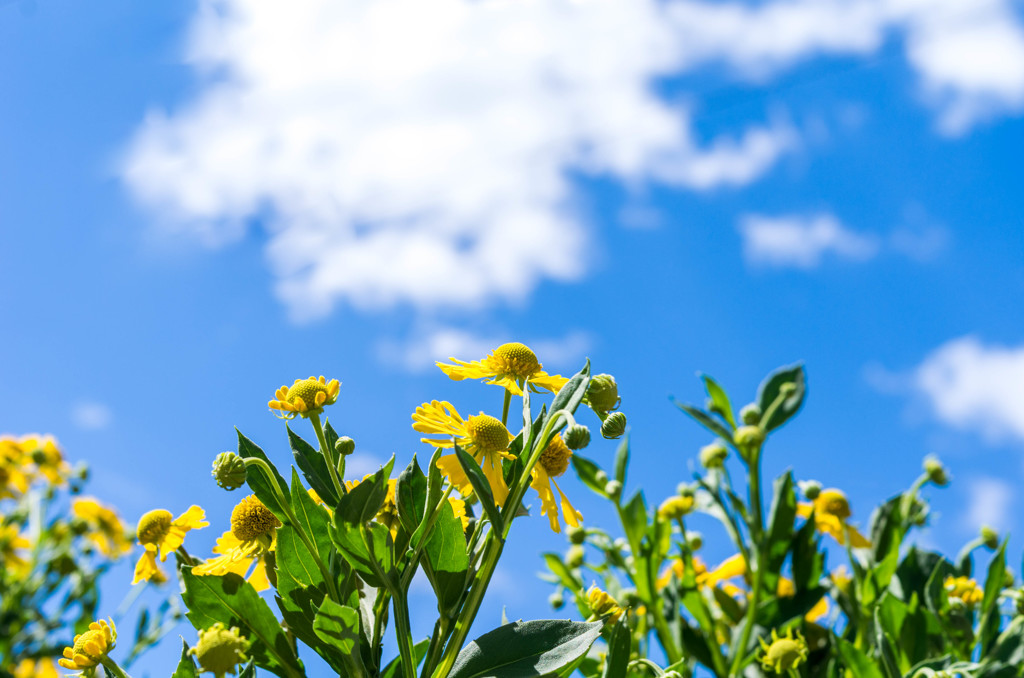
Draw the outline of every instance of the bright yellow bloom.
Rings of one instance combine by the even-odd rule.
[[[617,621],[622,614],[623,610],[615,598],[595,585],[593,585],[587,592],[587,601],[592,613],[598,617],[607,618],[613,623]]]
[[[822,490],[812,503],[797,503],[797,515],[808,519],[813,511],[816,528],[819,532],[829,534],[840,544],[845,544],[845,531],[849,531],[851,545],[855,548],[862,548],[871,546],[871,542],[846,520],[852,515],[849,503],[844,493],[836,488]]]
[[[516,458],[506,451],[513,437],[498,419],[482,413],[464,420],[450,403],[435,401],[420,405],[412,416],[414,421],[413,428],[418,432],[443,436],[439,439],[421,438],[422,442],[438,447],[446,448],[453,447],[456,443],[472,456],[481,466],[497,505],[502,506],[510,490],[505,482],[501,462],[502,458],[511,459]],[[439,470],[465,497],[472,492],[472,487],[455,454],[442,456],[437,463]]]
[[[18,441],[10,437],[0,437],[0,499],[7,497],[17,497],[27,492],[32,479],[26,472],[26,460],[25,455]]]
[[[983,592],[974,579],[962,576],[957,577],[949,576],[944,581],[944,586],[949,599],[959,599],[966,607],[972,607],[983,601],[984,596]]]
[[[693,557],[694,576],[698,588],[713,587],[720,585],[722,589],[731,596],[736,597],[743,595],[743,591],[728,580],[746,574],[746,566],[741,554],[737,554],[722,562],[718,567],[710,571],[700,557]],[[676,558],[671,564],[664,568],[655,583],[656,589],[660,590],[668,586],[673,577],[682,581],[685,574],[685,568],[682,558]]]
[[[161,573],[156,563],[156,556],[159,551],[161,562],[165,561],[169,554],[181,546],[188,531],[208,526],[203,509],[194,505],[175,519],[168,510],[158,509],[148,512],[140,518],[137,528],[138,543],[146,549],[136,566],[132,584],[160,577]]]
[[[554,479],[564,474],[568,467],[572,452],[566,445],[559,434],[555,434],[542,453],[538,462],[532,470],[531,487],[537,491],[542,503],[541,508],[541,515],[547,515],[552,530],[557,533],[561,531],[559,516],[559,502],[565,522],[572,527],[579,527],[582,516],[571,504]],[[560,502],[556,501],[555,490],[560,498]]]
[[[296,379],[292,386],[282,386],[275,393],[275,400],[269,401],[268,405],[271,409],[280,411],[279,417],[289,419],[299,416],[306,417],[321,413],[324,407],[332,404],[337,400],[340,390],[340,382],[336,379],[329,382],[322,375],[318,378],[311,376],[306,379]]]
[[[73,647],[66,647],[63,652],[63,658],[58,661],[60,666],[70,670],[80,670],[93,668],[101,663],[115,646],[117,634],[113,621],[99,620],[90,624],[86,632],[75,636]]]
[[[658,507],[658,514],[661,520],[676,520],[692,512],[695,504],[695,499],[692,495],[682,496],[677,495],[667,499]]]
[[[32,544],[29,540],[21,535],[16,525],[10,524],[0,526],[0,562],[8,571],[17,577],[21,577],[26,573],[29,566],[27,562],[18,551],[31,548]]]
[[[807,645],[798,631],[794,637],[791,627],[784,636],[780,637],[774,628],[771,634],[771,644],[767,643],[764,638],[760,638],[761,652],[760,662],[765,671],[773,671],[779,674],[786,673],[792,669],[796,669],[802,661],[806,660],[808,652]]]
[[[131,542],[127,535],[124,523],[115,511],[92,497],[81,497],[72,501],[72,513],[78,518],[86,523],[90,528],[87,536],[103,554],[115,560],[131,550]]]
[[[569,379],[556,375],[549,375],[543,371],[542,367],[533,351],[521,342],[505,343],[494,349],[490,355],[480,360],[469,362],[460,361],[453,357],[449,359],[455,364],[436,363],[441,370],[453,380],[476,379],[490,379],[485,383],[499,385],[515,395],[522,395],[521,387],[524,381],[528,379],[532,390],[536,392],[539,387],[556,393]]]
[[[64,484],[71,471],[71,467],[65,460],[63,454],[52,436],[42,436],[35,434],[31,434],[21,437],[19,444],[23,452],[37,468],[38,472],[44,476],[52,485],[58,486]]]
[[[470,520],[465,507],[465,503],[463,500],[453,497],[449,497],[448,501],[452,508],[455,517],[460,519],[463,531],[464,531],[468,528]]]
[[[247,580],[258,591],[266,590],[269,586],[264,557],[268,553],[276,550],[276,529],[281,526],[280,520],[254,495],[249,495],[233,508],[231,519],[231,529],[219,538],[213,552],[219,555],[192,569],[194,575],[223,575],[231,572],[244,577],[255,561],[256,565]]]
[[[389,529],[393,540],[397,536],[399,521],[396,498],[396,493],[397,479],[389,479],[387,482],[387,487],[385,500],[375,516],[375,520]],[[345,481],[346,491],[350,491],[354,488],[361,482],[371,478],[375,474],[366,474],[361,481],[357,480]]]
[[[13,669],[13,678],[60,678],[54,660],[48,657],[33,659],[24,659]]]

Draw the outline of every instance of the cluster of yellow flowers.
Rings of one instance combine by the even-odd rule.
[[[65,459],[55,440],[50,436],[31,434],[18,438],[11,436],[0,436],[0,499],[21,497],[36,481],[44,481],[55,488],[66,484],[72,469]]]

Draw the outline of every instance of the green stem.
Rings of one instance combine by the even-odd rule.
[[[434,632],[431,637],[423,667],[420,674],[421,678],[426,678],[430,676],[439,658],[439,652],[444,648],[444,641],[447,637],[450,629],[450,620],[447,616],[442,615],[435,626]]]
[[[754,567],[749,570],[752,577],[752,594],[743,628],[738,645],[735,646],[729,676],[739,676],[746,656],[762,594],[764,561],[763,555],[765,550],[762,541],[763,529],[762,500],[760,484],[760,458],[761,448],[759,447],[753,452],[749,467],[749,500],[752,514],[750,524],[751,538],[755,559]],[[774,404],[768,411],[774,411]]]
[[[403,591],[399,589],[389,575],[383,571],[375,556],[372,539],[368,533],[365,523],[360,523],[359,528],[360,535],[369,555],[369,561],[374,573],[391,595],[393,607],[395,614],[396,636],[402,661],[403,678],[416,678],[413,645],[407,600]]]
[[[103,656],[100,661],[106,670],[115,678],[130,678],[130,676],[111,659],[107,656]]]
[[[502,415],[502,424],[507,427],[507,419],[511,401],[512,393],[507,389],[505,389],[504,396]]]
[[[340,480],[337,473],[337,464],[332,450],[327,443],[322,424],[318,413],[309,414],[309,418],[315,430],[320,448],[321,453],[327,462],[328,471],[337,494],[339,498],[346,493],[343,483]]]

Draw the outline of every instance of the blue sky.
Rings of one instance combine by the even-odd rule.
[[[597,370],[617,375],[634,438],[633,480],[656,502],[672,491],[707,438],[670,405],[668,395],[700,403],[699,370],[713,374],[742,405],[769,369],[803,359],[809,372],[809,402],[798,420],[775,436],[766,464],[845,489],[861,522],[874,504],[913,481],[925,453],[940,454],[956,478],[951,488],[933,493],[936,521],[922,539],[952,552],[986,522],[1017,530],[1024,435],[1024,334],[1019,311],[1024,277],[1019,160],[1024,136],[1024,14],[1010,0],[777,0],[755,3],[634,0],[577,2],[300,2],[276,9],[252,0],[195,3],[25,0],[0,4],[0,309],[0,377],[8,403],[0,430],[53,432],[71,457],[93,464],[92,492],[117,505],[129,522],[148,509],[205,506],[212,525],[188,540],[197,553],[211,548],[238,496],[218,491],[207,474],[213,456],[233,446],[235,425],[286,465],[285,430],[264,405],[278,385],[315,373],[344,381],[331,420],[357,442],[361,467],[429,452],[410,428],[409,414],[425,399],[450,399],[464,414],[501,407],[494,387],[447,381],[431,360],[476,357],[505,340],[527,341],[550,370],[571,374],[589,355]],[[548,615],[536,552],[564,547],[540,520],[522,524],[484,617]],[[609,518],[573,478],[563,484],[590,523]],[[172,641],[143,662],[159,676],[177,651]],[[725,536],[707,529],[708,561],[727,556]],[[585,454],[608,464],[615,444],[598,440]],[[112,584],[110,610],[124,589]]]

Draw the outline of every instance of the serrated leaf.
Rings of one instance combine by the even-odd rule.
[[[589,623],[564,620],[535,620],[504,625],[485,634],[470,643],[458,654],[448,678],[530,678],[550,675],[584,655],[600,634],[603,624],[599,622]]]

